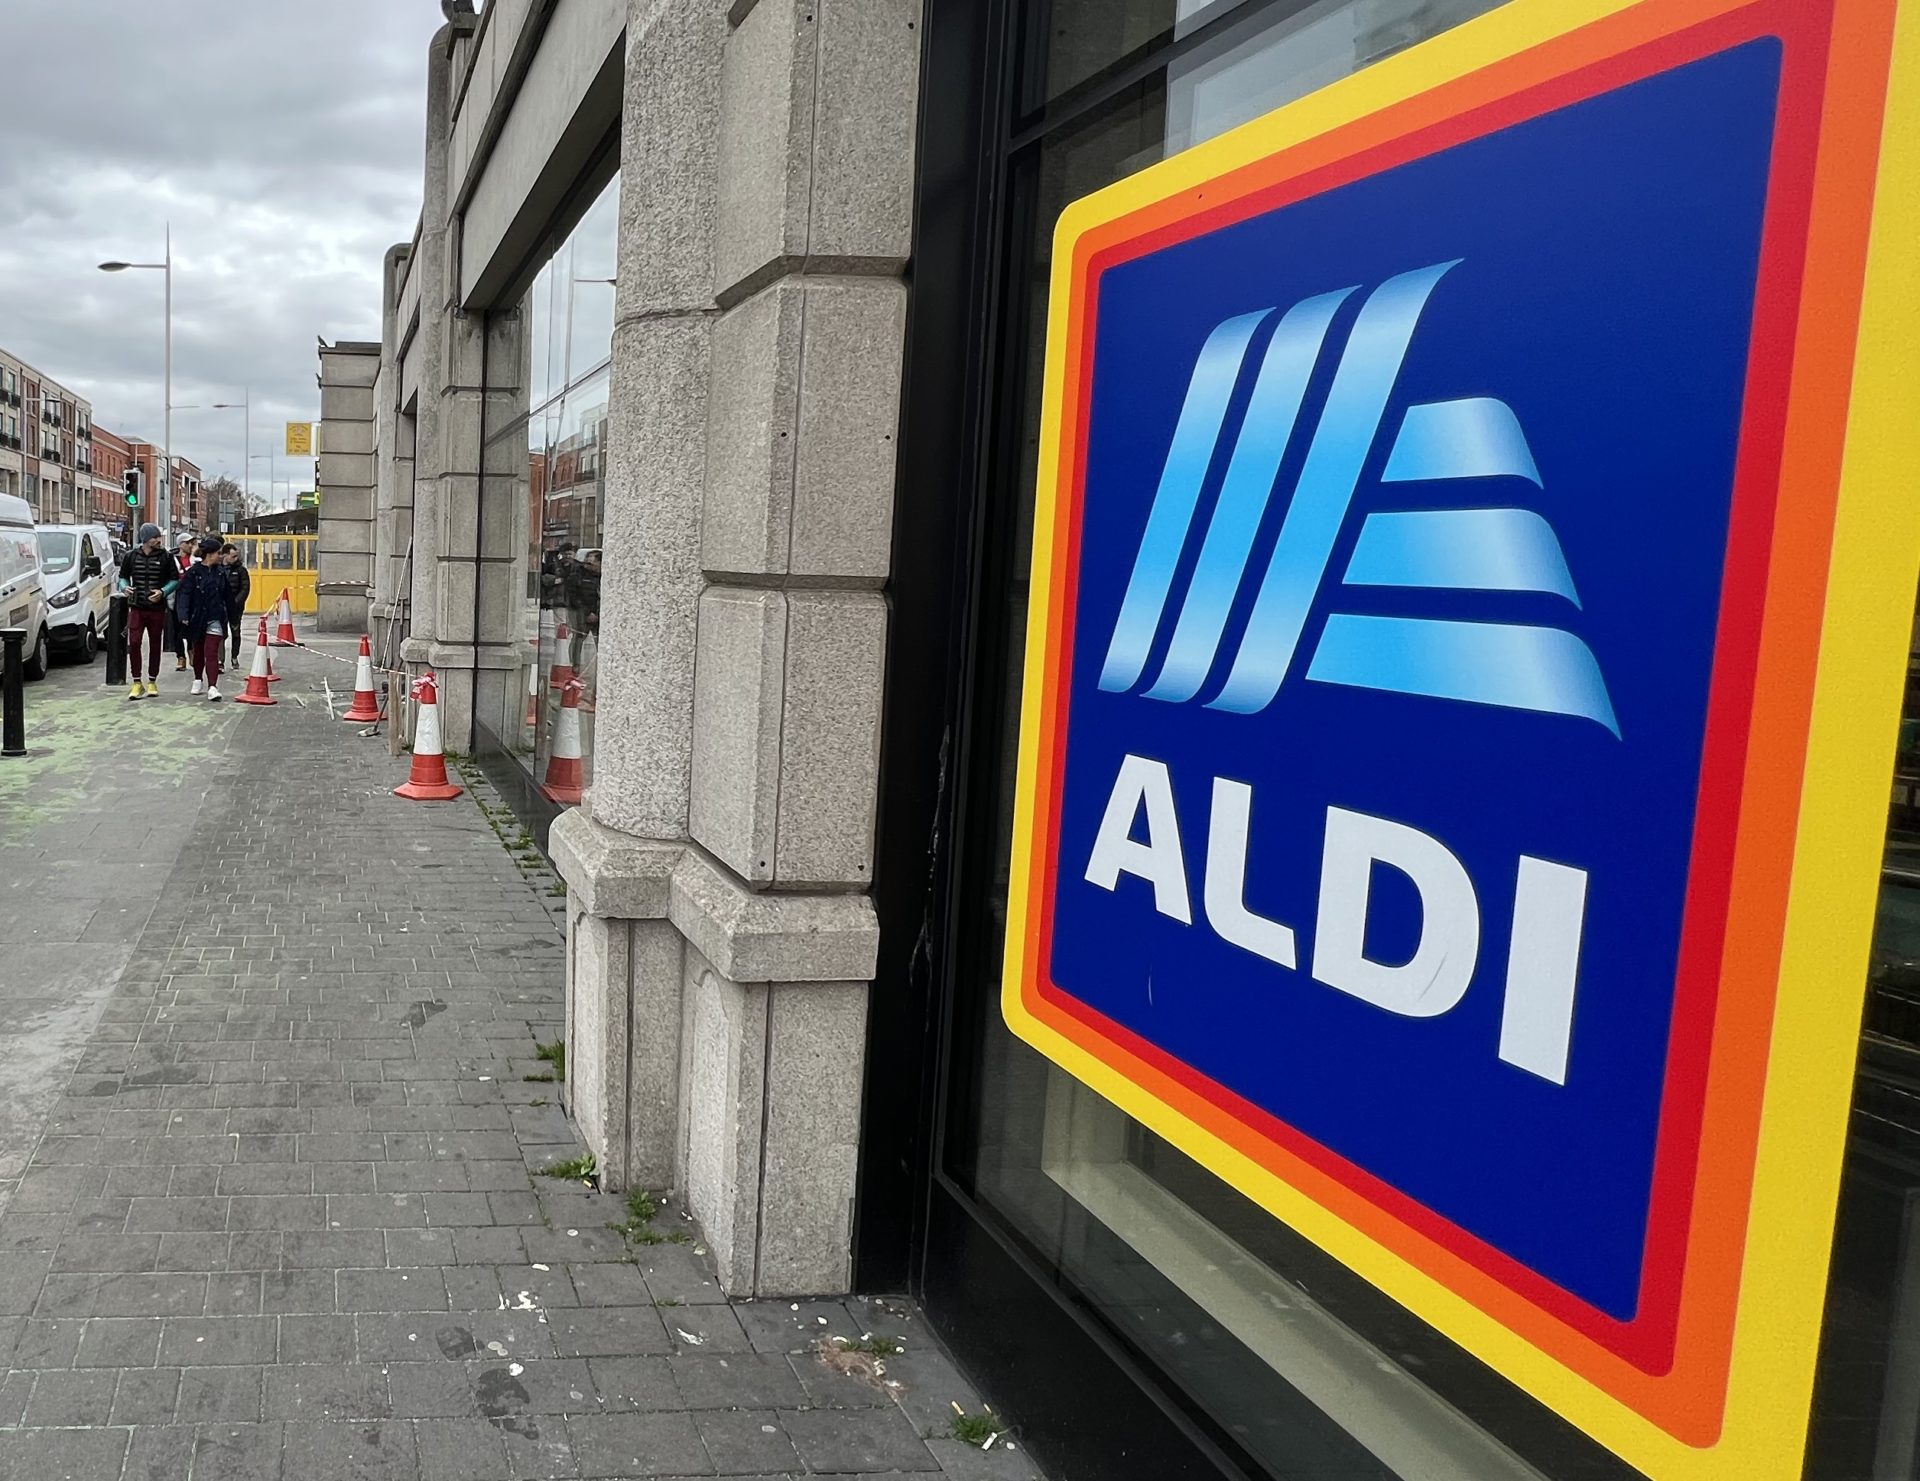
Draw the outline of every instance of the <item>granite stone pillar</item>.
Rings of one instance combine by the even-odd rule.
[[[920,13],[912,0],[765,0],[728,7],[702,0],[634,0],[629,16],[622,225],[602,626],[602,714],[594,784],[586,810],[565,814],[553,831],[553,856],[570,886],[569,1098],[581,1127],[615,1181],[680,1189],[705,1230],[729,1293],[774,1295],[847,1289],[868,988],[878,939],[870,899],[894,459],[909,240]]]
[[[382,664],[394,662],[406,633],[406,615],[411,597],[408,560],[412,531],[414,418],[402,412],[403,365],[400,354],[401,337],[409,326],[400,319],[401,290],[413,256],[410,244],[390,248],[383,263],[382,334],[379,372],[375,382],[376,456],[372,582],[369,625]]]
[[[381,362],[380,344],[342,341],[320,348],[321,427],[318,463],[317,626],[320,631],[354,633],[366,631],[373,578],[377,466],[375,389]]]

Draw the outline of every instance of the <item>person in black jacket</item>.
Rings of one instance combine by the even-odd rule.
[[[220,559],[224,566],[228,595],[228,629],[230,637],[230,655],[227,666],[237,669],[241,644],[243,619],[250,592],[251,579],[249,570],[244,564],[243,553],[236,543],[228,542],[221,547]]]
[[[570,613],[570,650],[568,661],[578,671],[582,663],[582,652],[586,639],[590,636],[596,640],[600,615],[602,571],[601,551],[590,548],[569,564],[566,578],[565,603]]]
[[[199,543],[199,560],[191,566],[183,578],[175,601],[177,622],[190,658],[195,678],[190,692],[216,702],[222,698],[218,686],[226,644],[229,598],[226,570],[219,557],[222,542],[218,536],[207,536]]]
[[[188,667],[186,637],[177,592],[168,609],[166,641],[168,650],[176,656],[176,671],[183,671]],[[187,535],[180,538],[175,558],[176,584],[181,583],[197,561],[197,546],[194,537]]]
[[[158,526],[149,522],[138,529],[138,544],[125,555],[119,567],[119,583],[128,596],[127,635],[131,684],[129,700],[158,696],[157,680],[164,633],[167,624],[171,598],[179,578],[176,560],[164,549],[164,538]],[[143,638],[148,639],[148,667],[144,687],[139,675],[139,656]]]

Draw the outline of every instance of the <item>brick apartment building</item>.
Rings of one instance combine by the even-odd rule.
[[[0,492],[25,496],[41,521],[71,523],[90,515],[93,506],[92,405],[32,366],[0,350]]]
[[[159,447],[143,439],[123,437],[94,428],[92,404],[17,357],[0,349],[0,493],[27,497],[39,521],[51,523],[102,522],[114,529],[154,518],[156,480],[161,459]],[[171,508],[175,529],[210,529],[218,517],[202,496],[202,469],[175,450]],[[142,468],[144,497],[140,510],[130,511],[123,501],[123,475],[135,461]]]
[[[126,523],[130,512],[123,501],[124,475],[132,461],[133,451],[130,441],[95,425],[92,438],[92,476],[91,499],[92,518],[116,531]]]
[[[176,451],[173,455],[174,473],[170,504],[172,529],[176,531],[200,531],[211,527],[213,520],[202,497],[202,472],[199,466]],[[142,470],[143,501],[136,523],[155,519],[155,494],[161,461],[161,451],[156,445],[138,438],[126,439],[131,454]]]

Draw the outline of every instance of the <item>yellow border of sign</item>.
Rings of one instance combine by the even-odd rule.
[[[1040,760],[1048,623],[1029,621],[1003,998],[1008,1024],[1049,1058],[1244,1190],[1320,1246],[1500,1370],[1657,1481],[1796,1481],[1801,1473],[1887,811],[1896,719],[1903,691],[1920,557],[1920,250],[1920,2],[1905,0],[1897,14],[1831,558],[1771,1043],[1793,1046],[1791,1073],[1768,1074],[1721,1438],[1706,1449],[1686,1445],[1123,1077],[1028,1013],[1019,996],[1036,861],[1033,780]],[[1590,23],[1665,0],[1513,0],[1504,7],[1069,206],[1056,228],[1030,612],[1051,612],[1063,395],[1076,242],[1089,229],[1524,52]]]

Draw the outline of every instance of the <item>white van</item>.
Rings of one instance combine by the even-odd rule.
[[[46,677],[50,661],[50,644],[33,510],[24,497],[0,494],[0,626],[25,629],[25,675],[36,680]]]
[[[111,537],[103,524],[62,525],[41,523],[36,530],[49,633],[54,649],[91,664],[108,629],[109,605],[117,571],[113,558]]]

